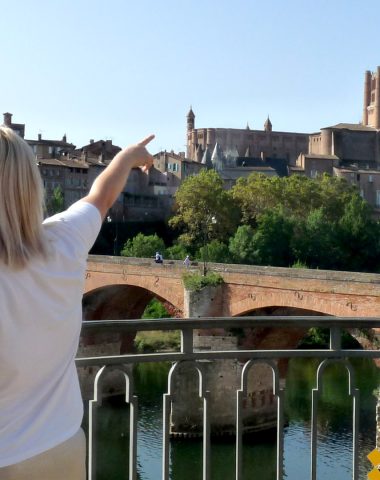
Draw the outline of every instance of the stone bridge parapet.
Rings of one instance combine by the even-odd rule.
[[[380,316],[380,275],[354,272],[346,272],[306,269],[237,265],[209,263],[207,267],[209,271],[219,272],[224,280],[220,301],[210,306],[210,311],[201,314],[212,316],[241,316],[253,311],[272,307],[296,309],[334,316]],[[182,276],[186,269],[181,261],[166,261],[162,264],[155,264],[153,259],[101,256],[89,255],[85,286],[85,296],[91,292],[106,288],[123,286],[143,290],[169,303],[182,312],[186,312],[185,297]],[[203,266],[193,262],[189,271],[202,271]]]

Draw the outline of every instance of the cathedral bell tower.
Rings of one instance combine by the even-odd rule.
[[[190,109],[187,115],[187,130],[188,132],[194,129],[195,123],[195,115],[190,105]]]
[[[187,157],[193,159],[194,159],[195,150],[196,146],[196,142],[194,140],[195,133],[192,131],[194,131],[195,121],[195,115],[190,105],[190,109],[187,115]]]
[[[362,121],[363,125],[372,127],[376,129],[380,129],[380,67],[378,66],[376,72],[366,71],[365,75],[364,96],[363,117]]]

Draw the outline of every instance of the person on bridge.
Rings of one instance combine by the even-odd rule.
[[[44,203],[43,188],[34,153],[25,141],[11,129],[0,126],[0,366],[0,480],[86,480],[86,450],[84,433],[81,429],[83,406],[75,362],[82,320],[82,296],[88,252],[95,241],[107,212],[122,191],[132,168],[140,166],[144,172],[151,167],[153,159],[146,148],[153,135],[119,152],[108,166],[95,180],[88,195],[63,212],[43,221]]]

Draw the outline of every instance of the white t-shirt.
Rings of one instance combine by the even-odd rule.
[[[50,449],[73,436],[80,427],[83,414],[83,405],[74,361],[77,350],[82,320],[82,301],[87,255],[99,232],[101,225],[101,217],[97,208],[88,203],[79,201],[63,212],[45,220],[44,231],[51,246],[52,253],[48,260],[34,259],[25,270],[14,271],[0,264],[0,467],[14,464]]]

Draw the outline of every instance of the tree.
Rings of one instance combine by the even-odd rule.
[[[61,186],[58,186],[54,188],[52,195],[48,201],[47,204],[47,210],[49,215],[54,215],[54,214],[62,212],[64,209],[64,199],[63,192]]]
[[[339,263],[340,252],[337,241],[336,226],[336,222],[328,219],[324,208],[320,207],[311,211],[308,215],[306,219],[294,219],[294,234],[291,241],[291,247],[294,258],[312,268],[330,269],[335,268]]]
[[[145,319],[158,318],[167,318],[171,317],[171,316],[164,306],[158,299],[154,297],[150,301],[147,305],[143,313],[141,318]]]
[[[269,210],[260,216],[258,222],[258,226],[253,238],[254,254],[255,259],[259,265],[267,265],[288,267],[294,263],[294,258],[291,251],[291,241],[294,229],[292,220],[286,217],[281,208]]]
[[[344,213],[337,223],[338,245],[340,253],[340,268],[355,271],[378,271],[380,264],[380,247],[379,243],[380,233],[380,224],[371,219],[371,210],[368,204],[358,195],[351,197],[349,202],[345,205]]]
[[[231,194],[235,201],[240,207],[242,215],[242,222],[245,224],[250,224],[255,225],[257,217],[267,209],[275,207],[278,203],[278,199],[281,192],[281,179],[277,177],[269,177],[262,174],[252,174],[247,177],[239,178],[231,190]]]
[[[185,258],[188,253],[185,246],[180,243],[176,242],[173,246],[167,248],[166,251],[166,258],[176,260],[180,260]]]
[[[336,220],[343,215],[345,206],[353,196],[358,194],[356,189],[343,179],[325,174],[314,179],[298,175],[292,175],[288,177],[266,177],[261,174],[252,174],[247,178],[240,178],[232,189],[231,194],[241,208],[243,223],[247,224],[256,225],[259,216],[267,210],[279,207],[289,216],[306,219],[311,211],[323,207],[325,218],[331,220]]]
[[[217,240],[212,240],[211,242],[201,247],[196,254],[196,259],[200,260],[204,262],[229,263],[231,261],[232,257],[229,252],[227,245]]]
[[[180,230],[181,234],[179,237],[180,242],[193,249],[193,253],[200,247],[211,240],[216,239],[223,242],[233,233],[239,222],[239,212],[229,192],[225,190],[222,178],[213,170],[203,170],[198,175],[194,175],[186,178],[175,194],[175,214],[169,221],[169,225]]]
[[[247,225],[239,226],[234,236],[230,238],[229,245],[229,250],[235,262],[245,264],[255,264],[255,248],[253,239],[254,235],[254,230],[251,226]]]
[[[162,255],[165,251],[165,245],[162,239],[155,234],[153,235],[145,235],[140,233],[132,239],[127,240],[121,253],[122,256],[131,257],[141,257],[150,258],[154,257],[155,254],[158,250]]]

